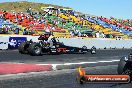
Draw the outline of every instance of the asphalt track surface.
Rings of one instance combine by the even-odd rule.
[[[90,52],[86,54],[69,54],[53,55],[48,55],[36,56],[32,56],[25,54],[21,54],[16,50],[17,51],[5,50],[0,51],[0,62],[9,62],[24,63],[28,63],[43,64],[56,64],[71,63],[87,62],[100,61],[101,61],[105,60],[103,61],[114,60],[118,60],[123,56],[129,55],[127,54],[131,52],[132,52],[132,49],[127,50],[126,49],[122,50],[97,50],[97,54],[92,55]]]
[[[1,75],[0,78],[0,88],[132,88],[132,83],[126,84],[87,84],[81,85],[77,83],[76,78],[76,70],[74,69],[63,69],[65,70],[60,70],[48,72],[47,72],[27,73],[15,75]],[[48,63],[67,63],[82,62],[95,61],[106,60],[104,61],[111,60],[115,60],[113,59],[119,60],[121,57],[126,55],[132,51],[132,50],[98,50],[97,53],[98,54],[92,55],[90,53],[86,54],[71,54],[53,55],[34,56],[26,55],[22,55],[17,52],[19,51],[13,51],[7,50],[9,51],[0,51],[0,61],[3,62],[11,62],[30,63],[41,63],[39,64]],[[117,74],[117,63],[112,65],[102,63],[102,66],[95,65],[95,66],[86,68],[87,74]]]
[[[126,84],[96,84],[98,83],[94,84],[86,84],[82,85],[77,82],[76,79],[76,70],[62,70],[60,71],[43,72],[33,73],[31,73],[18,75],[14,75],[0,76],[0,88],[132,88],[132,83]],[[98,66],[94,68],[88,68],[90,67],[86,68],[87,72],[87,74],[116,74],[117,65],[111,65],[107,66]]]

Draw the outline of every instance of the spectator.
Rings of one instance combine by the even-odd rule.
[[[78,30],[75,29],[74,31],[74,35],[77,36],[78,36]]]
[[[96,33],[96,38],[99,38],[100,36],[99,32]]]
[[[53,31],[57,30],[55,28],[58,26],[53,25],[51,29]]]
[[[4,25],[2,25],[2,34],[6,34],[6,26]]]
[[[19,28],[17,27],[14,32],[15,34],[19,34]]]
[[[46,27],[45,30],[46,33],[50,33],[50,28],[48,27]]]
[[[101,34],[102,38],[105,38],[105,36],[103,32]]]
[[[78,35],[80,38],[81,36],[81,32],[79,30]]]
[[[74,32],[72,31],[70,31],[70,35],[73,37],[74,36]]]
[[[23,35],[28,35],[28,32],[26,28],[25,28],[23,32]]]
[[[29,35],[31,35],[35,34],[35,31],[34,30],[30,28],[29,31]]]

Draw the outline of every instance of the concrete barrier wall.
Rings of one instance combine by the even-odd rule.
[[[97,38],[91,39],[82,39],[78,38],[80,39],[74,38],[69,38],[71,39],[67,38],[65,39],[63,38],[58,39],[65,44],[68,45],[72,46],[81,47],[85,45],[86,46],[89,48],[93,47],[91,46],[96,46],[94,47],[102,49],[107,48],[107,49],[110,48],[124,48],[122,47],[127,48],[132,48],[132,40],[131,39],[129,40],[117,40],[111,39],[113,40],[107,39],[102,39],[104,38],[100,39],[102,38],[95,39]]]
[[[39,36],[27,36],[27,41],[31,40],[35,42],[36,42],[40,41],[38,39]]]
[[[8,47],[9,37],[7,36],[1,36],[0,39],[0,49],[8,49]]]
[[[118,49],[127,48],[132,48],[132,39],[126,40],[116,40],[112,39],[98,38],[90,38],[92,39],[88,38],[89,39],[85,38],[83,39],[81,38],[58,38],[60,42],[62,42],[66,45],[70,46],[79,47],[87,46],[88,48],[92,48],[90,47],[95,46],[98,50],[99,48],[101,49],[108,48],[106,49],[115,48],[120,48]],[[35,42],[39,41],[38,40],[38,37],[40,36],[0,36],[0,49],[8,49],[8,45],[10,44],[9,39],[11,37],[26,37],[28,41],[29,40],[31,39]]]

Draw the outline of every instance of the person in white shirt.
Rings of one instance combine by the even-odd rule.
[[[99,38],[100,36],[99,32],[96,33],[96,38]]]
[[[47,27],[46,26],[45,32],[50,33],[50,29]]]

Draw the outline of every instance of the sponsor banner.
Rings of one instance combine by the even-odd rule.
[[[86,81],[88,83],[129,83],[130,79],[129,75],[85,75]]]
[[[27,37],[11,37],[9,38],[8,49],[18,49],[18,47],[22,42],[27,41]]]
[[[9,37],[6,37],[0,36],[0,49],[4,50],[2,49],[8,49],[8,47]]]
[[[104,74],[95,74],[97,75],[93,74],[95,75],[90,74],[86,74],[86,72],[83,68],[79,67],[81,68],[78,68],[78,73],[77,78],[79,83],[80,81],[80,84],[87,83],[129,83],[130,81],[130,76],[128,75],[120,75],[116,74],[112,75],[108,74],[102,75]]]

